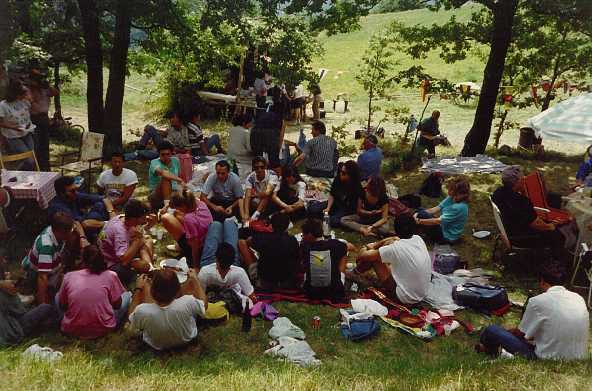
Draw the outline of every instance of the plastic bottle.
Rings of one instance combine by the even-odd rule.
[[[250,314],[250,310],[248,302],[246,303],[245,304],[245,308],[243,313],[242,326],[242,331],[244,332],[248,332],[251,330],[252,324],[252,319]]]
[[[323,222],[323,235],[325,238],[329,238],[331,236],[330,225],[330,220],[329,213],[325,213],[324,215]]]

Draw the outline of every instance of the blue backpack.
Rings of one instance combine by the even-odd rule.
[[[341,325],[341,332],[344,337],[348,340],[353,341],[357,341],[365,339],[377,334],[380,329],[379,323],[373,318],[369,319],[361,320],[356,320],[349,322],[349,327],[346,323]]]

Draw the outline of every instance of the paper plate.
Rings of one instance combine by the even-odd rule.
[[[179,283],[183,283],[187,280],[188,276],[188,266],[185,257],[184,257],[179,260],[175,259],[165,259],[160,262],[160,268],[171,268],[175,270]]]
[[[473,233],[473,235],[475,238],[482,239],[489,237],[491,234],[491,232],[484,230],[480,231],[477,231]]]

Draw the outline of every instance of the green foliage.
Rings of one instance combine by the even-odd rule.
[[[407,139],[404,135],[396,134],[393,136],[380,140],[379,145],[383,152],[384,158],[382,170],[383,176],[389,176],[401,171],[410,171],[415,169],[420,165],[421,160],[412,150],[412,140]]]
[[[376,14],[383,13],[395,12],[404,11],[422,8],[425,6],[425,1],[421,0],[382,0],[373,8],[372,8],[371,12]]]
[[[352,156],[359,150],[359,146],[356,141],[352,140],[351,131],[347,128],[354,120],[344,121],[341,125],[331,125],[331,132],[330,136],[336,141],[340,157]]]

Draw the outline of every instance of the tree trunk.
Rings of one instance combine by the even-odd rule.
[[[58,91],[60,88],[61,81],[60,74],[60,64],[57,60],[53,65],[54,73],[54,86]],[[59,94],[54,97],[54,109],[55,111],[54,116],[58,118],[63,118],[62,116],[61,105],[61,101],[60,94]]]
[[[99,17],[96,0],[78,0],[85,43],[85,53],[87,68],[87,103],[88,127],[90,131],[99,132],[103,132],[103,115],[104,111],[103,90],[103,56],[100,38],[99,21]]]
[[[474,156],[485,151],[490,136],[492,123],[499,89],[504,69],[506,55],[512,38],[512,30],[514,18],[517,6],[517,0],[500,0],[492,5],[493,19],[493,30],[491,46],[489,57],[484,72],[483,84],[473,124],[465,139],[464,147],[461,153],[462,156]]]
[[[116,7],[116,21],[114,38],[109,69],[109,76],[105,106],[105,116],[104,121],[106,138],[103,150],[108,155],[115,150],[120,150],[122,147],[122,110],[127,69],[127,63],[130,40],[131,24],[131,6],[129,0],[118,0]]]

